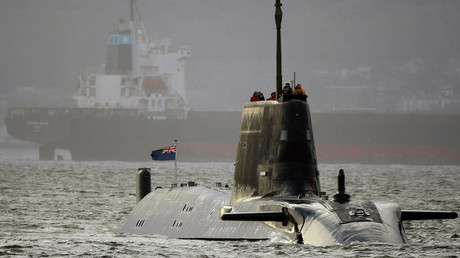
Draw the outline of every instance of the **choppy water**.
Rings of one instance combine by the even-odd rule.
[[[411,243],[406,245],[393,245],[377,243],[360,243],[327,247],[314,247],[306,245],[288,244],[265,241],[254,242],[240,241],[235,242],[167,239],[161,236],[141,236],[117,234],[113,231],[122,221],[135,204],[135,175],[138,167],[152,167],[152,184],[167,185],[174,180],[174,163],[154,162],[137,163],[131,162],[82,162],[60,161],[38,161],[36,150],[22,150],[0,149],[0,255],[37,256],[141,256],[234,257],[267,257],[278,256],[301,257],[364,257],[368,256],[389,257],[424,257],[428,256],[453,257],[460,255],[460,220],[405,222],[406,231]],[[460,211],[459,191],[460,166],[417,166],[395,165],[390,166],[349,164],[345,165],[329,164],[320,164],[322,189],[330,194],[336,191],[336,170],[342,167],[346,170],[347,190],[353,197],[396,201],[405,209],[431,209]],[[231,183],[233,172],[233,163],[184,163],[178,162],[179,179],[184,182],[192,180],[202,185],[214,186],[215,182]]]

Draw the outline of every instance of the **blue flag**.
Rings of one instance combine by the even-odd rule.
[[[175,160],[176,156],[176,146],[170,146],[162,149],[152,151],[151,156],[153,160]]]

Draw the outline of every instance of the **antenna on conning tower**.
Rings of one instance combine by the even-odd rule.
[[[277,98],[279,97],[282,91],[282,66],[281,45],[281,29],[282,13],[280,0],[276,0],[275,7],[276,7],[275,12],[275,20],[277,32],[277,43],[276,64],[277,69],[276,76],[276,93],[278,97]]]

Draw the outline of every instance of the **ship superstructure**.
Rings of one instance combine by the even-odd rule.
[[[136,109],[147,112],[152,119],[186,119],[189,109],[185,91],[185,61],[190,55],[190,47],[186,46],[179,47],[176,51],[171,49],[169,39],[151,39],[145,29],[142,21],[135,21],[132,16],[128,23],[121,17],[109,36],[104,74],[91,73],[85,76],[79,76],[78,87],[78,95],[74,97],[79,108],[97,108]],[[131,10],[135,2],[131,0]]]

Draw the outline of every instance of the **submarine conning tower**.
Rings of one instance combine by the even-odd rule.
[[[308,193],[318,195],[320,191],[319,175],[309,106],[306,100],[306,96],[285,95],[278,101],[265,101],[246,103],[243,108],[241,127],[239,138],[231,200],[232,205],[243,199],[253,197],[268,197],[303,196]]]
[[[319,195],[320,191],[320,184],[310,111],[306,95],[281,95],[282,73],[281,50],[281,29],[282,13],[280,0],[275,2],[275,21],[277,33],[276,72],[276,83],[277,101],[264,101],[247,103],[243,106],[241,127],[236,158],[231,201],[231,206],[245,198],[258,197],[282,197],[297,196],[301,197],[308,193]]]

